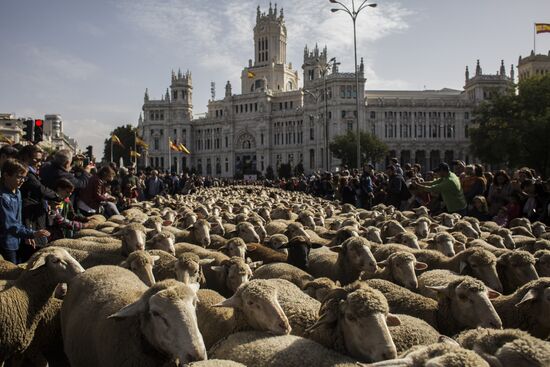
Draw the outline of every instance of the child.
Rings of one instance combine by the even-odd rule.
[[[28,245],[35,246],[34,239],[41,239],[50,235],[50,233],[44,229],[35,231],[24,226],[21,217],[22,203],[21,194],[19,188],[25,181],[27,173],[27,168],[21,163],[14,159],[8,159],[3,165],[1,170],[0,195],[0,253],[6,260],[16,264],[20,262],[17,254],[22,238]]]
[[[508,223],[508,211],[506,207],[501,207],[498,212],[496,216],[494,216],[492,220],[500,226],[502,227],[506,227]]]
[[[68,180],[61,177],[55,184],[54,188],[57,194],[62,200],[61,202],[49,202],[49,209],[48,224],[51,228],[52,236],[49,240],[53,240],[61,238],[72,238],[75,231],[78,231],[84,228],[89,228],[88,219],[85,217],[76,214],[70,200],[70,197],[74,189],[74,185]]]

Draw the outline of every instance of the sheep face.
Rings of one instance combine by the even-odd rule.
[[[169,253],[175,257],[175,249],[174,245],[175,239],[174,235],[170,233],[160,233],[153,237],[150,243],[151,248],[154,249],[162,250]]]
[[[533,287],[527,292],[519,303],[514,306],[521,310],[525,306],[530,306],[529,312],[533,314],[536,321],[541,326],[545,328],[550,328],[550,287],[548,286],[544,288],[540,287]]]
[[[183,220],[183,227],[186,228],[190,227],[191,226],[196,222],[198,218],[196,214],[192,213],[191,213],[187,215],[186,215]]]
[[[55,281],[59,283],[67,283],[75,276],[85,271],[84,268],[64,249],[56,247],[47,247],[40,250],[31,257],[29,261],[28,270],[32,272],[45,268]]]
[[[138,301],[125,307],[109,318],[122,318],[140,316],[141,330],[144,336],[151,345],[184,363],[207,359],[206,350],[201,333],[198,328],[196,313],[196,306],[198,285],[190,285],[178,284],[163,289],[157,285],[146,291]],[[166,284],[166,281],[158,284]]]
[[[140,228],[134,225],[130,225],[119,232],[122,236],[122,242],[123,254],[127,255],[132,252],[139,250],[145,250],[146,234],[144,228]]]
[[[456,254],[455,251],[454,244],[455,246],[455,241],[453,237],[449,235],[442,234],[436,235],[435,240],[436,250],[444,254],[445,256],[452,257]]]
[[[276,234],[271,236],[267,242],[267,246],[273,249],[284,253],[288,253],[287,249],[281,248],[289,242],[287,237],[285,235],[281,234]]]
[[[512,284],[511,285],[514,289],[518,288],[532,280],[538,279],[539,277],[535,268],[536,258],[532,255],[525,251],[518,250],[513,252],[502,255],[498,260],[498,264],[504,267],[507,274]]]
[[[413,290],[418,288],[418,280],[415,271],[418,270],[424,270],[428,267],[425,263],[417,262],[413,254],[402,252],[398,252],[389,256],[387,260],[378,263],[379,266],[385,267],[389,266],[393,278],[395,283],[409,289]]]
[[[254,280],[241,286],[232,297],[216,305],[218,307],[230,307],[238,309],[243,313],[246,318],[249,325],[256,330],[266,330],[277,335],[282,335],[289,334],[292,330],[287,317],[279,303],[277,296],[277,290],[267,282],[263,280]]]
[[[468,328],[484,327],[491,328],[502,328],[502,322],[499,316],[495,310],[490,300],[499,296],[496,292],[489,290],[479,281],[470,278],[465,280],[454,281],[445,286],[429,287],[431,289],[437,291],[439,295],[449,299],[451,313],[461,327]]]
[[[380,229],[372,226],[371,226],[367,228],[366,234],[366,238],[370,241],[376,243],[382,244],[383,242],[381,237],[381,233]]]
[[[266,222],[267,223],[271,221],[271,218],[270,213],[268,208],[264,207],[258,209],[258,213]]]
[[[204,247],[208,247],[211,243],[210,232],[210,225],[207,221],[203,220],[199,220],[194,223],[191,229],[196,242]]]
[[[377,263],[369,247],[364,242],[365,240],[359,237],[351,237],[340,246],[331,247],[332,251],[339,253],[339,256],[345,264],[358,271],[363,271],[367,274],[373,274],[378,270]]]
[[[294,237],[301,236],[308,238],[306,239],[311,239],[308,233],[304,230],[303,226],[299,223],[290,223],[287,228],[287,229],[284,234],[288,237],[289,240],[293,239]]]
[[[397,353],[396,348],[389,331],[388,326],[396,326],[400,324],[399,318],[388,313],[386,308],[385,310],[369,307],[373,300],[371,293],[364,289],[359,289],[349,294],[345,301],[339,305],[339,321],[343,336],[345,345],[349,355],[362,361],[369,362],[373,362],[396,358]],[[368,331],[366,336],[364,331]]]
[[[532,225],[532,232],[535,237],[538,238],[543,234],[546,233],[546,228],[545,224],[540,222],[537,222]]]
[[[260,240],[260,243],[264,241],[267,236],[267,232],[263,224],[262,223],[258,223],[254,225],[254,229],[258,235]]]
[[[237,225],[237,231],[238,237],[240,237],[246,243],[260,243],[260,238],[255,229],[253,225],[247,222],[242,222]]]
[[[191,254],[187,256],[182,256],[178,258],[174,265],[174,268],[176,276],[176,280],[184,283],[189,285],[195,283],[200,284],[204,282],[204,278],[201,266],[210,264],[216,260],[212,259],[199,259],[198,257],[194,258]]]
[[[455,230],[462,233],[469,238],[471,238],[478,239],[480,236],[479,232],[476,231],[471,224],[471,223],[464,221],[457,223],[454,228],[453,231]]]
[[[213,234],[219,235],[223,237],[225,234],[225,228],[223,227],[223,223],[221,219],[222,218],[215,216],[217,217],[210,217],[209,221],[211,225],[211,229],[210,233]]]
[[[138,276],[139,279],[145,284],[150,287],[155,284],[155,279],[153,273],[153,266],[155,261],[159,259],[159,256],[152,256],[148,253],[144,251],[135,251],[130,254],[127,259],[120,264],[121,267],[128,269]]]
[[[429,227],[430,223],[428,220],[424,219],[420,219],[415,222],[414,227],[415,233],[417,237],[423,239],[428,237],[429,231]]]
[[[302,223],[304,227],[314,230],[316,225],[315,221],[313,217],[314,216],[309,213],[304,213],[304,214],[299,216],[299,220],[301,224]]]
[[[317,248],[322,246],[320,245],[312,245],[308,239],[304,237],[299,236],[294,238],[281,248],[287,249],[288,255],[287,262],[291,265],[295,266],[303,270],[307,270],[309,263],[309,254],[312,247]]]
[[[220,266],[212,266],[211,269],[221,274],[222,278],[224,278],[226,286],[233,292],[235,292],[241,284],[247,283],[252,275],[252,271],[249,265],[245,263],[243,259],[238,257],[233,257],[229,260],[225,260]]]
[[[304,288],[302,289],[304,293],[317,300],[320,302],[322,302],[326,295],[333,289],[340,285],[338,282],[336,283],[332,280],[328,278],[322,277],[314,280],[305,284]]]
[[[482,281],[489,287],[498,292],[503,292],[503,287],[498,275],[496,267],[496,257],[487,251],[481,249],[470,252],[465,261],[460,264],[460,272],[462,275],[467,267],[472,276]]]
[[[238,237],[228,240],[226,245],[220,248],[220,250],[224,250],[225,253],[230,257],[235,257],[233,256],[239,257],[243,259],[245,259],[247,247],[243,239]]]

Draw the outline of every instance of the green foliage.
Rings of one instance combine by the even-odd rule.
[[[128,124],[128,125],[116,127],[110,134],[108,138],[104,141],[104,155],[103,159],[108,162],[111,160],[111,137],[114,133],[120,140],[124,146],[124,148],[116,144],[112,144],[113,148],[113,161],[118,164],[120,161],[120,157],[123,157],[124,165],[128,166],[132,164],[130,156],[130,150],[134,150],[134,128]]]
[[[294,176],[297,177],[301,176],[304,172],[303,162],[299,162],[294,168]]]
[[[510,168],[525,166],[534,167],[544,178],[550,174],[550,150],[548,146],[550,139],[550,76],[547,76],[527,79],[519,84],[519,94],[510,93],[496,96],[481,105],[475,110],[475,122],[477,126],[470,129],[471,149],[475,156],[488,163],[495,164],[504,164]]]
[[[270,180],[273,180],[275,176],[274,175],[274,171],[273,169],[270,165],[266,167],[266,172],[265,177]]]
[[[290,163],[282,163],[278,168],[278,177],[287,179],[291,177],[292,177],[292,168]]]
[[[334,156],[342,161],[342,164],[351,167],[355,167],[357,160],[357,136],[354,132],[349,132],[344,135],[336,136],[330,144],[330,149]],[[374,136],[366,132],[361,132],[361,164],[368,162],[378,162],[384,158],[388,150],[387,145]]]

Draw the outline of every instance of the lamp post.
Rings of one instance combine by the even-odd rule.
[[[318,65],[320,68],[321,74],[323,78],[323,84],[324,92],[323,90],[325,104],[324,105],[324,126],[325,132],[324,137],[325,155],[324,159],[325,165],[325,170],[330,172],[329,156],[329,134],[328,111],[328,99],[327,80],[326,80],[328,71],[330,71],[333,65],[337,65],[340,63],[336,63],[336,58],[334,57],[327,62],[321,63],[306,63],[306,65],[311,66]],[[321,96],[320,92],[313,93],[310,91],[304,89],[304,92],[312,96],[318,105],[318,103]]]
[[[360,108],[359,97],[359,80],[357,66],[357,52],[356,29],[356,20],[360,12],[364,9],[368,7],[374,8],[378,5],[375,3],[367,3],[367,0],[363,0],[361,4],[356,8],[355,4],[355,0],[351,0],[352,4],[351,10],[348,6],[337,0],[329,0],[331,3],[340,5],[340,7],[331,9],[332,13],[342,11],[348,14],[352,19],[353,24],[354,40],[354,49],[355,67],[356,89],[356,121],[357,125],[356,129],[357,133],[357,169],[360,170],[361,166],[361,159],[360,136],[359,113]]]

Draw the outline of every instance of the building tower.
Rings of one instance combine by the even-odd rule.
[[[254,28],[254,61],[250,60],[248,67],[243,69],[241,80],[242,80],[242,94],[246,93],[273,90],[271,91],[289,91],[298,89],[298,77],[297,72],[292,70],[292,65],[286,63],[287,31],[284,19],[284,13],[282,8],[278,14],[277,5],[273,8],[271,2],[267,13],[261,13],[259,5],[257,11],[256,24]]]
[[[550,50],[547,55],[541,54],[535,54],[533,50],[530,55],[530,56],[523,58],[520,55],[518,63],[518,73],[519,81],[523,80],[530,77],[539,76],[545,75],[550,73]]]
[[[192,93],[193,89],[192,84],[192,77],[190,72],[188,71],[183,75],[180,69],[176,75],[172,70],[172,75],[170,88],[171,92],[171,100],[176,112],[176,120],[183,120],[181,119],[190,120],[192,117],[192,111],[193,107],[192,102]],[[168,97],[168,91],[166,98]]]
[[[304,88],[306,89],[310,88],[312,84],[316,84],[322,77],[322,65],[327,65],[327,48],[326,45],[322,52],[319,52],[319,48],[315,44],[315,48],[310,52],[307,46],[305,47],[304,52],[304,63],[302,67],[303,68]]]
[[[477,61],[475,75],[471,78],[467,67],[466,70],[466,82],[464,88],[465,93],[470,101],[475,104],[479,103],[491,97],[492,95],[505,92],[513,86],[513,75],[507,76],[503,61],[501,61],[500,69],[498,70],[496,74],[483,74],[479,59]]]

